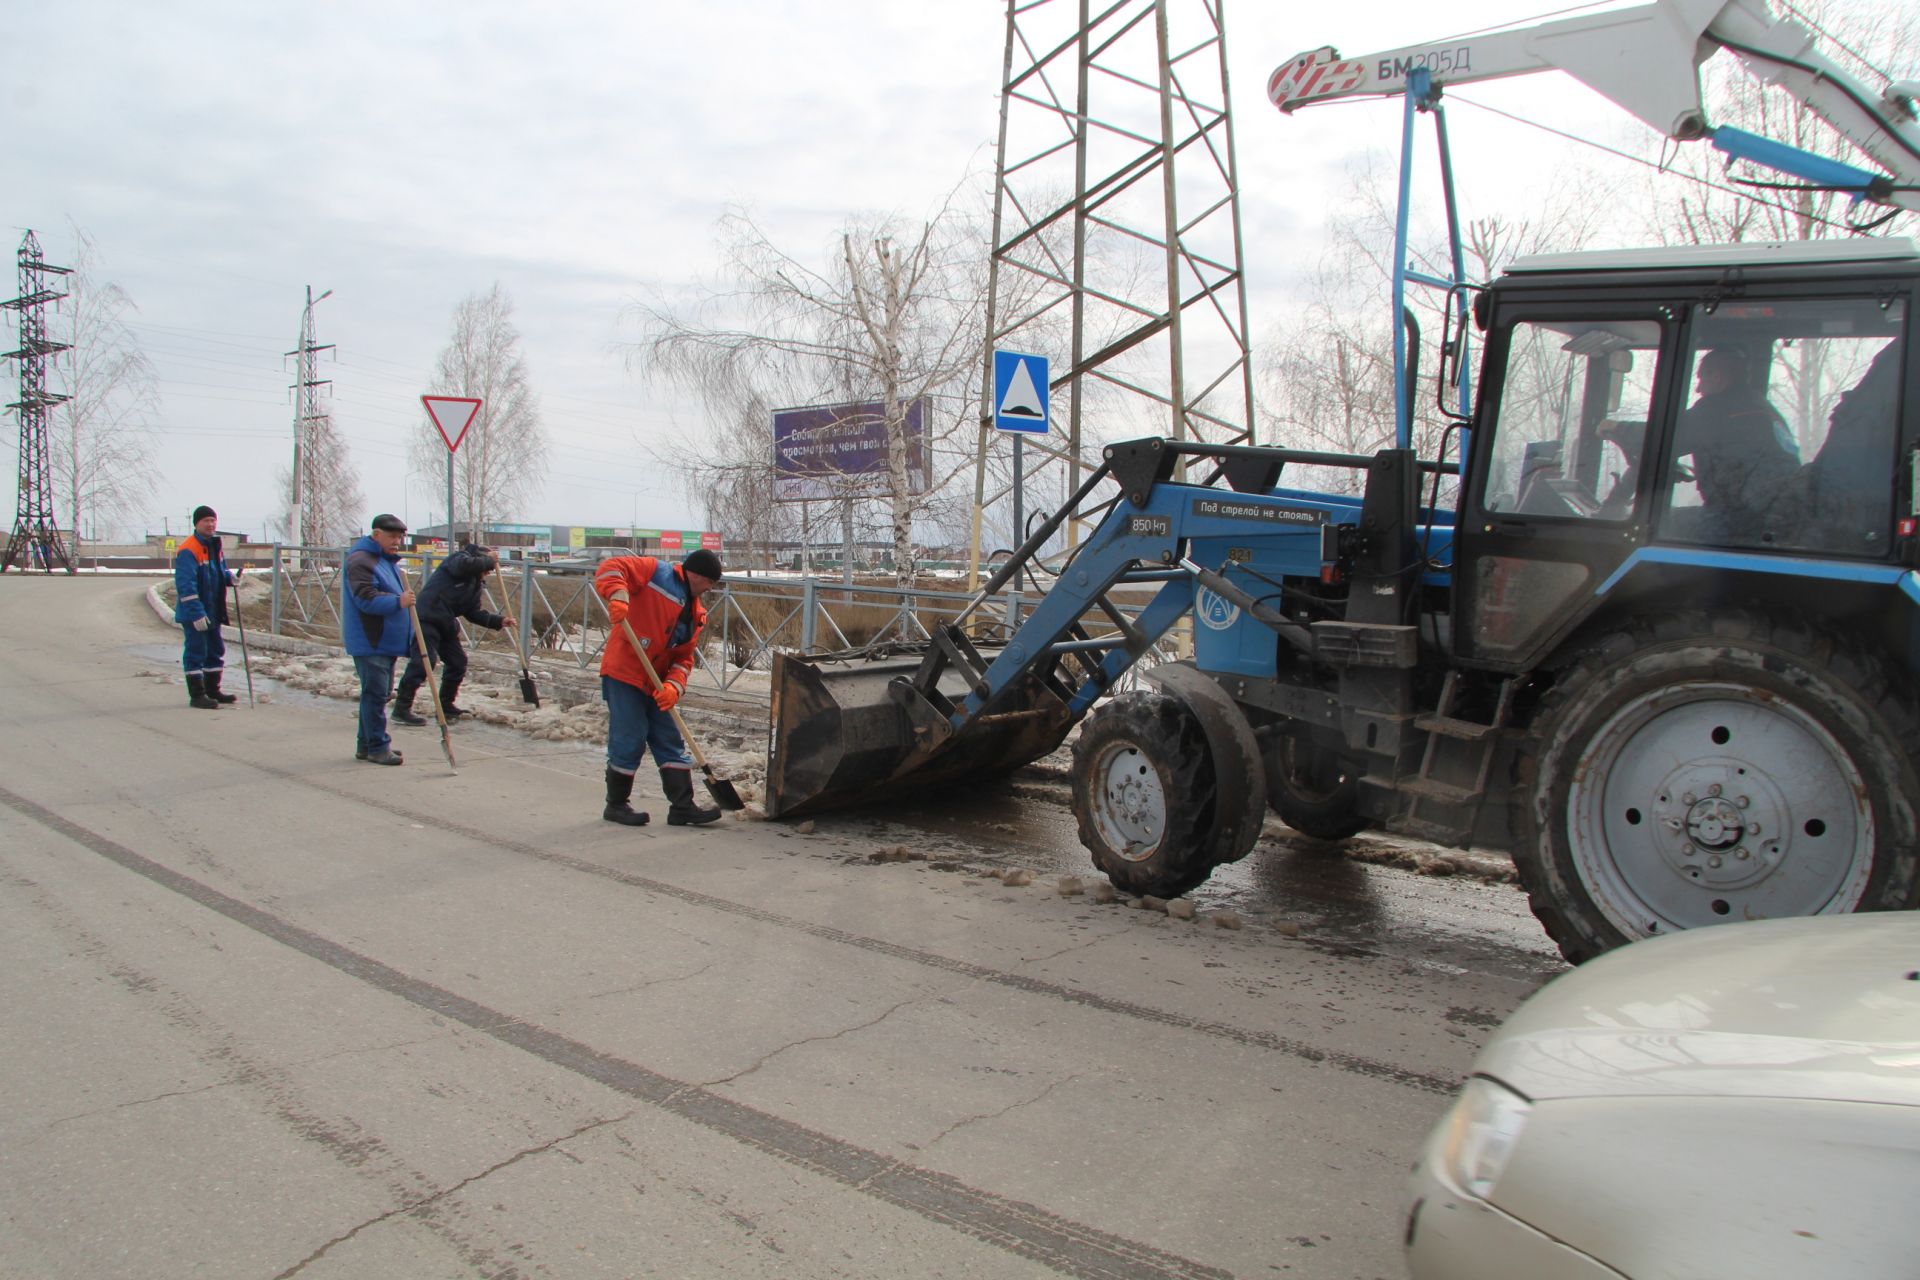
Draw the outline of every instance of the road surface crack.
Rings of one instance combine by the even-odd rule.
[[[921,1144],[922,1150],[929,1150],[960,1129],[979,1123],[1001,1119],[1015,1111],[1041,1103],[1057,1089],[1086,1078],[1086,1073],[1076,1073],[1050,1083],[1031,1098],[1014,1101],[996,1111],[960,1118]]]
[[[769,1051],[749,1066],[735,1073],[703,1082],[699,1087],[707,1088],[734,1083],[758,1071],[777,1057],[791,1050],[809,1045],[833,1041],[870,1028],[886,1020],[901,1009],[938,996],[918,995],[903,1000],[887,1008],[868,1020],[827,1034],[802,1038],[779,1046]]]
[[[554,1150],[563,1144],[599,1128],[619,1124],[632,1117],[636,1112],[631,1109],[615,1117],[595,1119],[539,1145],[520,1151],[457,1182],[378,1215],[325,1242],[306,1257],[275,1276],[273,1280],[285,1280],[296,1275],[339,1245],[350,1241],[363,1232],[397,1218],[413,1214],[433,1207],[442,1201],[487,1178],[528,1158]]]

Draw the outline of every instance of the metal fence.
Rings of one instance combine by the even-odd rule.
[[[904,653],[928,642],[933,630],[956,619],[974,596],[935,587],[846,583],[837,579],[735,576],[705,598],[709,614],[695,675],[716,689],[731,690],[769,672],[775,652],[811,656]],[[461,624],[473,652],[512,655],[523,666],[595,667],[612,631],[604,603],[592,587],[592,569],[506,561],[484,582],[488,609],[517,618],[521,624],[510,633]],[[338,644],[345,548],[274,545],[270,569],[270,629],[273,633]],[[973,613],[967,626],[976,643],[991,644],[1015,631],[1036,593],[1007,591]],[[444,556],[414,550],[401,553],[402,568],[415,589],[422,585]],[[1186,652],[1186,634],[1170,634],[1140,666]],[[1092,610],[1082,622],[1092,635],[1111,634],[1112,621]],[[1118,600],[1120,611],[1131,618],[1150,598],[1144,594],[1136,601]]]

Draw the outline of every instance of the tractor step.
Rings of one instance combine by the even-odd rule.
[[[1415,777],[1400,783],[1398,789],[1403,794],[1444,804],[1466,805],[1478,803],[1484,796],[1484,788],[1451,784],[1428,777]]]
[[[1443,715],[1417,717],[1413,723],[1417,729],[1465,741],[1479,741],[1497,732],[1499,726],[1471,721]]]

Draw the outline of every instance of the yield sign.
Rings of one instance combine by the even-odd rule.
[[[455,453],[483,403],[482,399],[461,397],[422,395],[421,400],[434,424],[446,443],[450,454]]]

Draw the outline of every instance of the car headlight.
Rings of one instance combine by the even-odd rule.
[[[1489,1078],[1470,1077],[1450,1113],[1440,1151],[1443,1170],[1450,1182],[1461,1190],[1480,1199],[1488,1199],[1518,1143],[1532,1106],[1525,1098]]]

